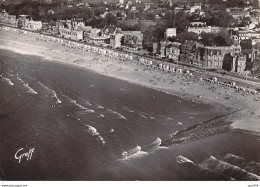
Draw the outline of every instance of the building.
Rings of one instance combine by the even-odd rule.
[[[4,10],[3,9],[0,13],[0,22],[3,23],[7,23],[8,19],[8,15],[10,15]]]
[[[41,21],[37,21],[26,19],[22,28],[25,29],[34,31],[38,31],[42,29],[42,23]]]
[[[188,28],[188,32],[193,32],[199,35],[203,32],[208,33],[216,33],[220,31],[222,29],[219,27],[215,27],[207,26],[206,23],[200,22],[191,22]]]
[[[17,27],[17,20],[15,15],[8,15],[8,18],[6,23],[11,26],[16,27]]]
[[[0,23],[15,27],[17,27],[18,20],[17,20],[15,15],[10,15],[4,10],[3,9],[0,13]]]
[[[170,49],[171,45],[173,42],[171,42],[167,40],[167,41],[164,40],[160,42],[160,57],[163,58],[169,58],[170,53]],[[155,52],[156,52],[155,48],[154,51]],[[156,46],[155,43],[154,45]]]
[[[199,3],[195,3],[193,7],[192,5],[190,8],[190,13],[193,13],[199,10],[200,12],[201,10],[201,4]]]
[[[232,53],[229,53],[225,55],[223,59],[223,64],[222,68],[227,71],[235,72],[239,73],[243,73],[245,71],[246,65],[246,57],[244,55],[240,55],[234,56],[230,54]]]
[[[246,67],[246,56],[242,55],[240,56],[238,56],[236,62],[235,61],[235,66],[233,66],[232,71],[236,72],[241,73],[244,71],[245,71]]]
[[[110,37],[110,46],[113,48],[118,48],[122,47],[122,39],[124,35],[120,33],[115,33],[117,34],[112,34]]]
[[[174,37],[172,36],[176,37],[177,33],[177,29],[175,28],[167,28],[166,31],[165,35],[166,33],[166,38],[170,37]]]
[[[83,39],[83,31],[79,31],[65,28],[60,28],[59,33],[60,31],[60,36],[64,38],[73,40],[78,41],[82,41]]]
[[[101,29],[93,28],[94,29],[90,28],[92,29],[87,29],[84,34],[84,41],[88,42],[86,43],[91,43],[97,45],[108,45],[110,42],[110,36],[108,35],[109,36],[104,36],[102,35],[102,31]]]
[[[83,40],[86,41],[89,39],[93,28],[90,26],[85,26],[83,30]]]
[[[191,41],[187,41],[181,46],[181,50],[180,61],[185,63],[192,64],[197,64],[198,59],[197,58],[200,46],[201,47],[203,47],[203,45],[198,43],[199,42]]]
[[[232,68],[235,61],[236,57],[240,55],[241,53],[241,47],[237,45],[238,46],[232,45],[234,46],[210,46],[200,47],[199,52],[197,58],[197,65],[210,69],[224,69],[222,68],[226,66],[230,68],[232,63]],[[223,64],[225,62],[227,63],[225,63],[223,67]],[[230,72],[232,69],[231,67]]]
[[[173,42],[170,46],[169,58],[168,56],[168,58],[173,60],[174,61],[180,61],[181,49],[181,43],[177,42]]]
[[[251,38],[251,34],[249,30],[238,30],[236,33],[238,37],[239,41],[249,39]]]
[[[241,40],[240,44],[242,51],[241,50],[242,54],[246,57],[246,67],[247,69],[251,69],[252,67],[253,62],[256,60],[257,56],[257,50],[253,47],[252,40],[253,39],[243,39],[245,40]]]
[[[124,47],[129,49],[136,50],[142,49],[143,45],[143,33],[140,31],[121,31],[121,32],[123,35],[123,43]]]
[[[250,17],[249,12],[246,11],[242,8],[230,8],[226,9],[229,14],[235,19],[239,19],[245,17],[249,17],[249,15]]]

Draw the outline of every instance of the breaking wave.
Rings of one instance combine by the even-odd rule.
[[[28,90],[27,93],[29,93],[37,95],[38,93],[26,83],[18,76],[18,73],[17,75],[17,79],[22,83],[24,87]]]
[[[75,106],[80,108],[81,109],[87,111],[89,111],[89,109],[77,103],[76,100],[74,100],[69,97],[65,95],[63,95],[64,97],[68,99],[69,102],[74,104]]]
[[[231,154],[226,154],[223,159],[223,161],[224,161],[231,164],[235,165],[248,171],[249,172],[253,173],[257,175],[260,175],[260,163],[252,161],[248,161],[241,157]]]
[[[60,99],[58,98],[57,93],[53,90],[49,88],[40,82],[39,83],[40,85],[50,92],[51,92],[52,96],[52,98],[55,98],[56,100],[56,104],[58,104],[62,103]]]
[[[27,89],[28,89],[27,93],[29,93],[37,95],[38,93],[27,84],[23,84],[23,86]]]

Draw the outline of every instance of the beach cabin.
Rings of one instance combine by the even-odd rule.
[[[180,74],[182,73],[182,69],[177,69],[177,73],[181,73]]]
[[[214,78],[213,76],[212,81],[216,83],[217,82],[217,78],[215,76]]]
[[[140,58],[139,61],[140,63],[144,63],[144,58]]]
[[[133,56],[131,55],[130,54],[128,58],[131,62],[133,60]]]

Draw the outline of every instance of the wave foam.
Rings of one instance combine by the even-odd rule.
[[[63,95],[64,97],[68,99],[70,103],[72,103],[76,106],[85,111],[90,111],[93,112],[91,110],[77,103],[76,100],[74,100],[69,97],[65,95]],[[94,110],[93,111],[94,113]]]
[[[32,88],[27,84],[23,84],[23,86],[27,89],[28,89],[27,93],[29,93],[37,95],[38,93]]]
[[[111,113],[116,114],[119,118],[120,119],[126,119],[123,115],[113,110],[109,109],[107,111]]]
[[[99,109],[104,109],[104,107],[95,103],[95,104],[98,110]]]
[[[162,146],[161,147],[162,140],[159,138],[156,139],[156,140],[147,146],[144,146],[144,150],[149,153],[152,153],[160,149],[168,149],[168,147]]]
[[[2,81],[12,86],[15,84],[9,79],[2,76]]]
[[[146,152],[140,150],[143,149],[139,146],[136,146],[136,147],[127,151],[125,151],[122,153],[122,157],[124,158],[118,160],[125,160],[123,161],[133,159],[140,158],[144,156],[146,156],[149,154]]]
[[[137,114],[143,118],[147,119],[147,117],[140,113]]]
[[[124,106],[123,109],[128,111],[129,112],[134,113],[136,111],[134,111],[129,108]]]
[[[183,156],[180,155],[176,157],[176,161],[179,163],[194,163],[192,161],[187,158]]]
[[[18,75],[17,73],[17,78],[20,82],[25,83]]]
[[[97,129],[91,126],[85,124],[86,127],[87,125],[88,129],[89,130],[87,130],[90,135],[93,136],[97,136],[97,140],[101,141],[103,145],[104,143],[105,145],[105,142],[102,136],[100,136],[100,135],[97,130]]]
[[[59,104],[63,102],[58,98],[57,93],[53,90],[49,88],[40,82],[39,83],[39,84],[51,93],[53,99],[54,97],[56,100],[56,104]]]

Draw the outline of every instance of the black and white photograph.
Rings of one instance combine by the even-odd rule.
[[[221,182],[230,186],[260,187],[260,171],[260,0],[0,0],[0,187],[18,186],[23,187],[36,186],[42,182],[67,182],[68,186],[77,186],[77,182],[96,182],[100,181],[121,182],[140,181],[135,184],[151,185],[152,181],[171,182],[170,186],[186,186],[179,182],[195,182],[188,185],[206,182],[208,187]]]

